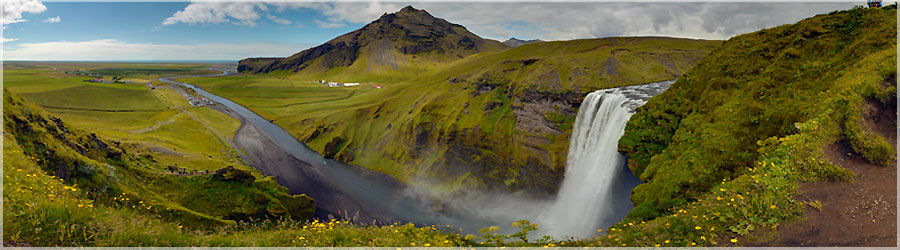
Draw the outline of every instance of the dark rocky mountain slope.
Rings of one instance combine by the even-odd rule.
[[[438,61],[455,60],[472,54],[506,48],[503,44],[493,40],[484,39],[470,32],[464,27],[433,16],[426,11],[408,6],[395,13],[385,14],[378,19],[358,30],[342,35],[323,44],[303,51],[286,58],[250,58],[239,61],[238,72],[262,73],[280,70],[297,72],[311,67],[326,70],[335,67],[350,66],[363,57],[368,57],[372,63],[397,69],[398,57],[428,54],[430,59]]]

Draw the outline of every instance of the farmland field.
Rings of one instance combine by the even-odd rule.
[[[229,143],[240,125],[239,121],[225,114],[203,107],[194,107],[188,104],[182,93],[155,80],[158,77],[172,75],[210,74],[210,64],[142,64],[120,63],[53,63],[7,62],[4,66],[4,88],[45,109],[52,114],[80,128],[92,128],[97,135],[120,141],[130,153],[147,154],[165,165],[174,165],[201,170],[215,170],[230,164],[249,169],[236,158],[237,153]],[[134,79],[135,83],[96,83],[83,81],[96,77],[70,74],[73,69],[104,75],[106,80],[113,75]],[[158,87],[152,90],[148,85],[147,81]]]

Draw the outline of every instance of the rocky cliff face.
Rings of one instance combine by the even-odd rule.
[[[424,10],[420,10],[407,6],[398,12],[384,15],[360,29],[338,37],[318,46],[305,50],[286,58],[250,58],[239,61],[238,72],[263,73],[279,70],[298,72],[313,66],[319,69],[353,65],[363,53],[383,60],[374,60],[377,64],[395,67],[396,62],[392,58],[394,53],[405,55],[413,55],[427,53],[442,55],[436,58],[458,59],[476,53],[504,48],[505,46],[497,41],[484,39],[470,32],[464,27],[433,16]]]

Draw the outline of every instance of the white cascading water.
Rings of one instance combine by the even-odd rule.
[[[647,84],[600,90],[591,93],[586,96],[578,112],[571,137],[565,176],[555,200],[537,200],[512,194],[485,194],[476,192],[445,201],[465,216],[441,218],[441,223],[460,227],[472,233],[483,227],[496,225],[504,229],[503,234],[512,234],[519,230],[509,227],[512,222],[525,219],[538,224],[538,231],[528,238],[538,238],[545,235],[561,240],[571,238],[581,239],[596,236],[598,229],[607,227],[620,221],[632,207],[630,196],[631,189],[641,182],[626,169],[624,157],[617,152],[618,141],[624,132],[624,127],[636,108],[644,103],[651,97],[664,91],[674,80]],[[406,189],[407,195],[416,196],[428,187]],[[432,197],[436,195],[420,195],[426,197]]]
[[[624,132],[624,128],[636,107],[642,105],[651,97],[664,91],[674,81],[666,81],[651,84],[595,91],[586,96],[579,110],[574,126],[569,149],[565,178],[554,202],[541,215],[539,220],[542,224],[544,234],[560,239],[572,237],[577,238],[585,238],[595,235],[597,229],[608,226],[621,219],[631,206],[628,196],[631,188],[623,189],[616,185],[623,185],[622,176],[626,170],[624,157],[617,152],[618,141]],[[628,207],[623,211],[623,205]]]

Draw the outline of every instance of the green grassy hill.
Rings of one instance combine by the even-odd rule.
[[[238,152],[228,144],[240,125],[239,121],[219,112],[203,107],[192,107],[176,89],[163,85],[159,82],[152,82],[157,88],[151,89],[146,83],[92,83],[83,81],[92,77],[63,73],[72,69],[82,69],[87,72],[112,71],[132,72],[124,77],[148,81],[153,77],[176,74],[205,74],[210,65],[196,64],[167,64],[151,65],[128,63],[25,63],[18,62],[4,64],[4,88],[28,101],[45,109],[50,113],[77,127],[89,128],[101,137],[122,142],[121,147],[138,154],[151,156],[162,164],[182,166],[197,170],[215,170],[225,165],[232,165],[248,169],[253,168],[243,165],[237,157]]]
[[[674,79],[721,42],[657,37],[632,37],[533,43],[510,49],[476,54],[458,60],[436,64],[426,71],[397,71],[393,77],[354,74],[352,65],[343,72],[321,72],[307,69],[295,74],[280,72],[233,77],[184,79],[211,92],[231,99],[246,106],[284,128],[300,140],[325,156],[386,173],[406,182],[427,181],[445,184],[446,191],[462,188],[517,190],[527,189],[537,194],[550,194],[556,189],[563,172],[572,124],[583,95],[597,89]],[[328,88],[311,82],[321,79],[364,83],[357,87]],[[375,84],[385,85],[382,89],[370,88]]]
[[[823,150],[829,144],[847,141],[856,153],[873,163],[886,166],[895,162],[896,149],[874,128],[878,127],[868,110],[884,110],[886,114],[896,115],[896,14],[896,7],[872,9],[859,8],[812,17],[794,24],[767,29],[734,37],[712,52],[662,94],[653,98],[630,119],[618,149],[629,157],[629,168],[646,183],[634,188],[632,199],[637,206],[610,236],[619,242],[604,241],[604,245],[628,244],[645,246],[668,243],[673,246],[739,244],[735,236],[776,227],[785,220],[794,218],[802,211],[803,203],[793,200],[799,181],[853,181],[853,173],[828,160]],[[896,128],[894,120],[877,121],[887,127]]]
[[[313,201],[304,195],[291,195],[271,178],[264,178],[258,181],[245,170],[231,171],[246,176],[243,182],[214,174],[184,176],[171,173],[167,168],[150,157],[131,154],[116,141],[109,141],[70,125],[19,98],[5,90],[4,95],[4,133],[7,147],[4,154],[28,160],[27,164],[39,168],[42,174],[32,173],[35,178],[39,177],[73,187],[72,191],[83,198],[93,200],[97,205],[129,207],[145,212],[145,216],[164,218],[178,218],[185,226],[202,227],[230,224],[255,218],[280,217],[288,215],[298,219],[307,219],[313,214]],[[9,185],[4,197],[8,199],[6,205],[21,209],[31,209],[28,196],[19,196],[19,192],[34,191],[44,186],[15,186],[16,180],[8,180],[4,183]],[[23,223],[36,223],[14,213],[5,216],[5,232],[20,230],[35,230],[29,226],[17,227]],[[15,164],[3,164],[6,173],[23,171]],[[48,202],[53,200],[53,193],[47,195]],[[33,238],[38,242],[43,239]],[[30,236],[41,236],[37,233]]]

